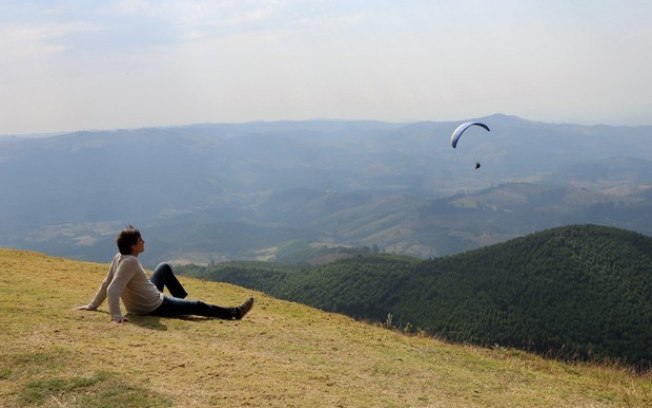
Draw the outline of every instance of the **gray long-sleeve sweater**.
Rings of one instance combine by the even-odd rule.
[[[118,254],[114,256],[108,272],[94,298],[89,305],[92,309],[98,308],[107,297],[108,299],[109,312],[114,319],[122,318],[120,303],[121,298],[127,312],[139,315],[149,314],[158,308],[163,303],[163,295],[150,280],[136,256]]]

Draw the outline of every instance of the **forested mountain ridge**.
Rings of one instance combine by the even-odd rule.
[[[491,132],[468,130],[456,149],[450,147],[450,134],[460,122],[387,123],[370,121],[312,121],[190,125],[178,127],[84,131],[34,139],[0,137],[0,246],[36,250],[55,255],[105,262],[116,248],[111,239],[128,222],[141,228],[150,245],[141,262],[152,267],[162,260],[204,262],[209,261],[279,259],[278,249],[300,239],[307,246],[325,244],[353,247],[376,246],[386,252],[429,258],[462,252],[552,227],[571,224],[610,225],[652,235],[652,126],[585,126],[536,122],[498,113],[479,119],[491,127]],[[482,168],[474,170],[475,161],[482,161]]]
[[[563,359],[614,360],[644,368],[652,363],[652,238],[626,230],[592,225],[575,225],[551,229],[465,253],[423,261],[386,255],[355,257],[312,268],[285,270],[279,266],[260,264],[256,267],[219,265],[203,268],[187,268],[186,272],[200,277],[225,281],[265,291],[272,295],[360,318],[386,322],[389,318],[395,325],[424,331],[454,341],[485,345],[511,346]]]

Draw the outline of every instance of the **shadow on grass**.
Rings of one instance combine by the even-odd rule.
[[[130,323],[131,323],[144,328],[161,331],[168,331],[167,325],[163,324],[160,317],[152,316],[145,316],[129,315],[128,318]]]
[[[146,316],[128,315],[129,322],[137,325],[144,328],[155,330],[164,331],[168,330],[167,326],[161,320],[174,319],[195,322],[199,322],[210,321],[215,320],[215,318],[198,316],[190,315],[170,317]]]

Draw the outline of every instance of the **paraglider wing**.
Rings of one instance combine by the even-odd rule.
[[[488,131],[490,131],[488,126],[480,122],[465,122],[459,126],[455,129],[451,136],[451,147],[456,148],[458,141],[461,136],[465,131],[465,130],[471,126],[478,126],[482,127]]]

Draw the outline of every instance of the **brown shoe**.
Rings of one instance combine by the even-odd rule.
[[[253,296],[252,298],[250,298],[245,302],[241,305],[236,308],[236,310],[235,319],[238,320],[242,319],[251,309],[253,306],[254,300]]]

